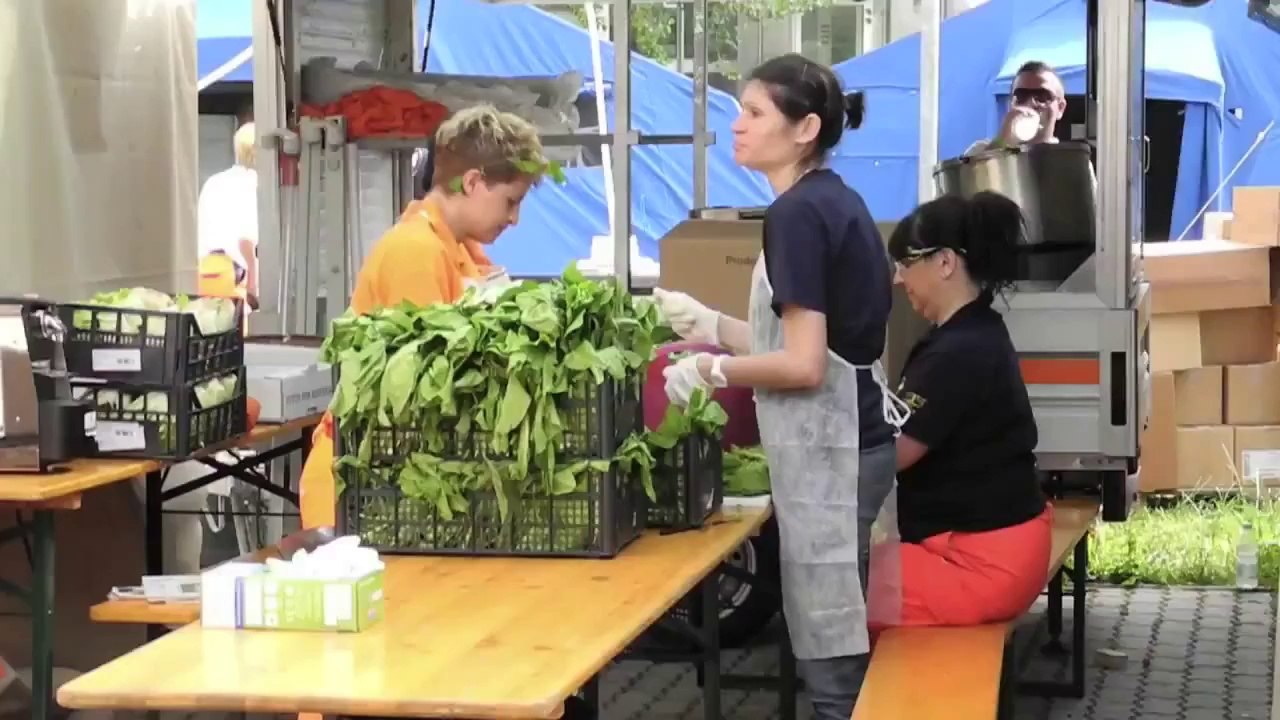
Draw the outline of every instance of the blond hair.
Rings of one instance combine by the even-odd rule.
[[[500,111],[490,105],[480,105],[460,110],[446,120],[435,133],[433,186],[448,188],[451,183],[470,170],[479,170],[489,182],[511,182],[521,178],[536,182],[546,164],[537,130],[531,123],[514,114]]]
[[[237,129],[233,137],[233,142],[236,164],[242,167],[255,168],[256,152],[256,137],[254,123],[249,122]]]

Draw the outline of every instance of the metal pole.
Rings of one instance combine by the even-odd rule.
[[[693,154],[692,203],[694,209],[707,207],[707,42],[706,38],[707,0],[694,0],[693,5],[694,44],[693,73],[694,108],[693,113]],[[684,8],[680,5],[680,17],[683,18]],[[683,33],[681,32],[681,47],[683,47]]]
[[[614,96],[615,100],[615,118],[613,130],[613,190],[615,199],[613,213],[612,229],[614,237],[614,268],[617,279],[624,291],[629,292],[631,284],[630,255],[631,213],[631,195],[630,180],[632,131],[631,124],[630,82],[631,78],[630,47],[630,17],[632,5],[631,0],[621,0],[613,4],[613,35],[615,62]]]
[[[918,183],[919,202],[926,202],[934,196],[935,191],[932,172],[938,161],[938,107],[940,64],[940,49],[939,44],[941,15],[940,0],[924,0],[921,4],[922,24],[920,39],[920,128]]]

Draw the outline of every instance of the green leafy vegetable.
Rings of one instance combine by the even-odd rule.
[[[726,452],[723,460],[725,496],[747,497],[768,494],[770,490],[770,476],[766,456],[760,447],[739,447]]]
[[[573,536],[587,543],[588,512],[576,510],[577,495],[592,492],[615,461],[642,474],[653,467],[652,456],[631,455],[628,438],[638,426],[640,380],[658,345],[674,337],[653,302],[632,297],[613,283],[590,281],[571,267],[558,281],[514,283],[496,298],[483,298],[469,290],[458,303],[416,307],[407,304],[361,316],[347,315],[335,321],[322,349],[323,359],[339,367],[340,376],[330,408],[337,422],[342,447],[334,468],[370,487],[379,482],[397,487],[416,508],[447,524],[475,520],[447,538],[451,542],[498,542],[511,549],[539,533],[528,526],[536,518],[557,528],[577,527]],[[668,448],[681,431],[723,425],[723,410],[704,398],[659,430]],[[396,523],[376,514],[387,509],[372,504],[362,510],[363,527],[401,542]],[[504,536],[484,539],[475,534],[489,512],[497,512]],[[569,538],[557,532],[545,542],[558,546]],[[416,538],[412,544],[443,542],[437,531],[430,539]],[[601,428],[614,426],[616,438],[600,437]],[[531,504],[542,514],[529,515]]]
[[[237,321],[234,302],[230,299],[213,297],[191,298],[185,295],[172,296],[149,288],[135,287],[97,294],[81,304],[117,309],[129,309],[192,314],[201,333],[205,335],[216,335],[235,329]],[[75,310],[72,315],[73,328],[84,330],[93,329],[95,317],[99,329],[106,332],[117,332],[128,335],[165,336],[168,318],[154,315],[146,317],[136,313],[121,313],[85,310]]]

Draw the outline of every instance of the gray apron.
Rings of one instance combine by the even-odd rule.
[[[879,363],[860,369],[829,351],[826,373],[819,388],[805,391],[756,390],[756,408],[761,440],[769,464],[773,508],[779,526],[783,608],[796,658],[807,661],[868,653],[868,606],[864,599],[859,570],[858,510],[859,448],[859,406],[857,371],[871,370],[885,397],[886,419],[900,427],[903,404],[888,391]],[[869,595],[877,599],[879,621],[891,624],[900,611],[900,570],[896,550],[896,485],[883,505],[874,530],[872,573]],[[754,355],[783,348],[782,322],[772,311],[773,293],[760,256],[754,269],[748,315]]]

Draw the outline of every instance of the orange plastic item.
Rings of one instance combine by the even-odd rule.
[[[301,111],[303,116],[315,118],[342,116],[347,120],[347,134],[350,139],[381,136],[431,137],[449,113],[449,109],[441,104],[424,99],[411,91],[379,85],[347,94],[337,101],[323,106],[303,105]]]
[[[255,427],[259,419],[261,411],[261,406],[260,402],[250,396],[246,401],[247,411],[247,422],[246,431],[251,430]]]

